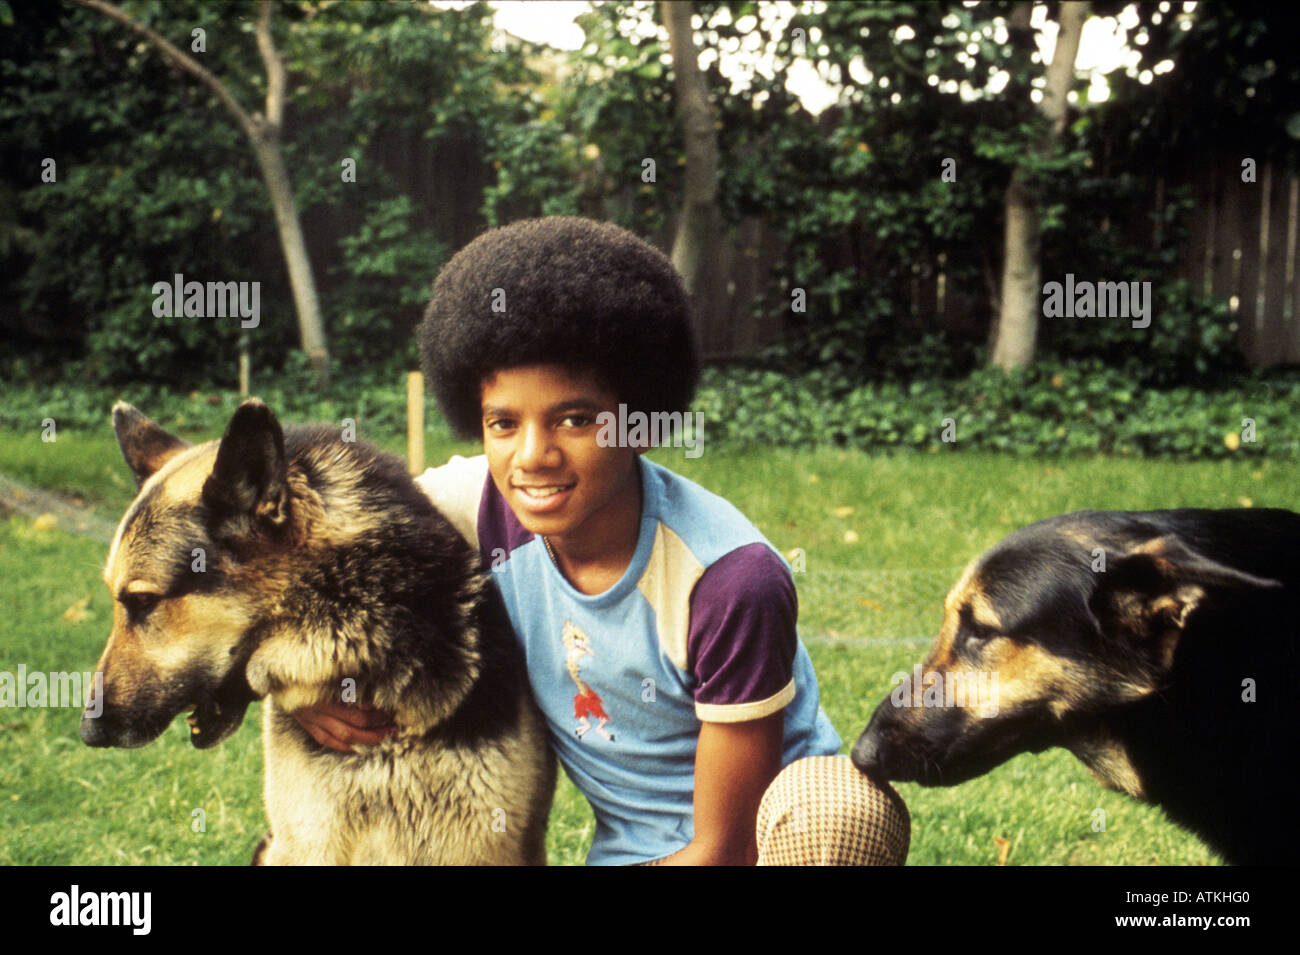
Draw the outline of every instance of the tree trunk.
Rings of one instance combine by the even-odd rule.
[[[1034,359],[1038,324],[1040,266],[1039,259],[1039,211],[1036,198],[1031,196],[1025,185],[1022,170],[1016,169],[1005,193],[1004,263],[1000,307],[990,361],[992,365],[1006,369],[1028,367]]]
[[[257,28],[257,42],[268,76],[266,116],[248,114],[217,77],[154,30],[134,20],[129,14],[105,0],[72,0],[82,6],[94,10],[124,25],[149,41],[173,65],[199,79],[214,93],[249,139],[271,199],[283,252],[285,256],[299,325],[301,345],[316,372],[319,386],[328,387],[328,351],[314,278],[302,234],[291,183],[280,149],[280,135],[285,89],[285,69],[273,43],[270,26],[273,4],[268,0],[261,0]]]
[[[1014,171],[1005,195],[1004,266],[998,316],[991,333],[990,364],[1004,369],[1027,368],[1034,360],[1040,311],[1040,214],[1038,196],[1030,186],[1023,166]],[[1089,4],[1084,0],[1062,2],[1057,43],[1053,59],[1046,73],[1046,84],[1039,110],[1051,123],[1049,136],[1036,148],[1039,155],[1048,152],[1058,145],[1064,133],[1068,102],[1067,97],[1072,81],[1082,28],[1089,14]],[[1014,6],[1009,24],[1013,42],[1034,44],[1029,22],[1033,3],[1025,2]]]
[[[686,160],[681,215],[670,258],[681,276],[695,306],[697,331],[701,348],[707,354],[725,347],[723,331],[715,325],[725,311],[722,291],[705,268],[707,257],[719,251],[722,240],[717,200],[718,150],[713,112],[709,104],[706,80],[698,65],[698,51],[694,42],[691,21],[694,3],[661,1],[660,10],[669,38],[679,113],[683,123]]]
[[[328,387],[329,379],[328,355],[314,276],[300,225],[291,183],[276,139],[263,137],[253,143],[257,159],[272,202],[278,233],[288,269],[291,287],[299,322],[301,344],[322,388]]]

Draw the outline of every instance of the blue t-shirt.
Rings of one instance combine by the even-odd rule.
[[[819,706],[818,689],[811,662],[795,631],[797,605],[791,573],[781,556],[731,503],[643,457],[638,459],[642,484],[642,514],[636,550],[622,578],[603,594],[589,595],[577,591],[559,572],[542,541],[519,523],[489,477],[482,456],[427,471],[418,481],[453,523],[480,548],[493,573],[526,656],[530,681],[563,767],[592,806],[598,824],[588,864],[630,864],[662,858],[686,846],[693,837],[694,764],[701,722],[747,722],[785,709],[783,765],[802,757],[838,753],[841,741]]]

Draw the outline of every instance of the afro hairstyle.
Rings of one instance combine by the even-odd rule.
[[[498,371],[526,365],[555,364],[593,374],[633,411],[685,411],[693,398],[699,374],[687,292],[668,258],[622,227],[578,217],[551,217],[519,221],[484,233],[460,250],[442,269],[432,286],[432,297],[416,333],[422,367],[453,430],[465,439],[481,435],[481,384]]]

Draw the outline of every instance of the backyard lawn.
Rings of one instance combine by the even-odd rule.
[[[1180,462],[1101,458],[1041,459],[961,453],[873,456],[854,451],[710,448],[693,461],[678,451],[656,451],[657,460],[730,499],[797,565],[801,631],[819,675],[823,705],[848,749],[890,687],[890,676],[922,659],[940,623],[942,598],[967,560],[1011,531],[1039,518],[1079,508],[1300,506],[1290,465],[1260,461]],[[139,750],[90,750],[78,738],[79,712],[73,709],[0,709],[0,864],[244,864],[266,826],[260,799],[259,707],[254,705],[240,731],[213,751],[195,751],[181,719],[156,743]],[[1068,752],[1021,756],[983,777],[946,790],[900,785],[913,817],[911,864],[1005,864],[1214,864],[1219,861],[1196,840],[1165,821],[1161,811],[1100,788]],[[12,513],[0,519],[0,671],[91,671],[110,629],[111,604],[99,576],[108,545],[65,532],[61,524]],[[133,486],[107,425],[101,432],[61,430],[55,442],[41,442],[39,432],[0,431],[0,474],[28,485],[75,496],[104,520],[115,522],[133,495]],[[548,840],[551,864],[582,862],[593,830],[592,815],[573,787],[563,780],[551,818]],[[429,461],[474,450],[434,436]],[[369,436],[391,450],[401,450],[401,438]],[[1093,831],[1097,808],[1105,811],[1105,831]]]

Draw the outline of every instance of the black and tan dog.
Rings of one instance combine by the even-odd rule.
[[[875,778],[949,786],[978,776],[1017,754],[1061,745],[1077,755],[1103,784],[1163,807],[1169,818],[1197,834],[1230,864],[1296,863],[1298,846],[1297,693],[1300,667],[1300,515],[1286,510],[1186,510],[1145,512],[1077,512],[1024,527],[972,562],[946,598],[943,629],[919,673],[879,705],[851,753],[856,767]]]
[[[141,746],[158,737],[178,714],[191,709],[191,742],[210,748],[236,730],[251,700],[264,697],[265,802],[271,831],[254,860],[272,864],[516,864],[544,862],[544,831],[555,779],[554,761],[505,612],[480,570],[480,559],[410,478],[400,460],[324,427],[282,428],[267,406],[255,399],[240,404],[220,441],[190,447],[123,402],[113,408],[115,434],[140,488],[113,541],[103,577],[115,599],[113,628],[98,669],[104,673],[102,715],[93,702],[82,719],[81,736],[89,746]],[[394,713],[398,733],[381,744],[345,754],[320,747],[288,713],[320,701],[370,703]]]

